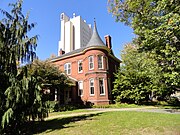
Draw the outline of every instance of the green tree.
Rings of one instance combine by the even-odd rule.
[[[151,54],[142,52],[143,53],[138,53],[138,47],[134,46],[136,45],[127,44],[121,54],[122,62],[122,64],[117,74],[115,75],[116,77],[114,84],[113,94],[115,97],[117,102],[137,103],[141,103],[142,101],[146,101],[155,96],[162,95],[164,91],[159,91],[158,88],[160,84],[160,77],[161,79],[160,69],[157,65],[157,62],[152,59],[153,56]]]
[[[41,90],[40,93],[41,100],[35,104],[33,106],[31,110],[29,115],[33,117],[31,118],[34,119],[38,117],[39,119],[44,120],[42,119],[48,115],[49,103],[48,101],[50,100],[54,100],[52,94],[53,94],[55,90],[61,90],[65,87],[67,87],[72,84],[71,83],[70,79],[49,61],[50,60],[43,61],[36,59],[31,64],[27,65],[28,75],[30,77],[36,78],[36,81]]]
[[[180,1],[178,0],[108,0],[109,4],[109,11],[113,13],[114,16],[116,16],[116,21],[120,21],[132,27],[137,37],[134,41],[135,44],[139,46],[139,51],[146,51],[151,53],[155,55],[154,59],[158,62],[158,66],[163,69],[161,72],[163,77],[161,79],[162,87],[160,89],[167,91],[166,95],[170,95],[172,93],[177,89],[180,88]]]
[[[60,88],[65,87],[71,84],[71,82],[69,78],[62,72],[58,69],[58,67],[54,65],[48,60],[42,61],[37,59],[35,60],[29,65],[28,66],[28,74],[31,76],[37,77],[39,85],[43,88],[46,87],[59,89]]]
[[[72,83],[70,79],[64,73],[59,70],[57,66],[54,65],[48,60],[43,61],[39,60],[36,59],[32,64],[28,65],[28,73],[29,75],[34,77],[37,78],[38,83],[41,88],[42,88],[43,92],[43,97],[42,97],[44,101],[53,100],[52,98],[53,98],[52,94],[56,91],[55,90],[59,91],[66,87],[70,86]],[[47,90],[50,90],[50,93],[47,92]]]
[[[35,53],[34,51],[37,45],[37,36],[29,37],[28,32],[36,25],[33,23],[29,24],[28,20],[29,16],[29,12],[26,16],[23,15],[22,10],[22,0],[19,0],[17,3],[8,5],[12,7],[12,9],[10,13],[1,9],[0,8],[1,13],[5,16],[0,22],[0,75],[1,79],[0,84],[0,120],[1,124],[0,127],[0,134],[22,134],[22,130],[23,124],[27,121],[27,117],[32,109],[37,104],[41,101],[40,88],[37,83],[37,78],[27,76],[27,68],[25,67],[18,69],[18,61],[22,61],[20,63],[32,61],[35,57]]]

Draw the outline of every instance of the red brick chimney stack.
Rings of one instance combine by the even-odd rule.
[[[106,35],[105,38],[106,42],[106,46],[110,49],[112,48],[111,40],[111,36],[110,35]]]
[[[65,54],[65,50],[64,52],[62,49],[60,49],[59,54],[60,57],[62,55]]]

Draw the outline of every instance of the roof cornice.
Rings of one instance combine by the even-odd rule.
[[[79,52],[72,54],[62,57],[58,58],[59,57],[51,59],[51,62],[54,62],[65,59],[76,56],[84,54],[88,51],[91,50],[96,50],[94,49],[99,50],[97,49],[102,50],[106,50],[108,52],[108,56],[109,56],[115,60],[115,61],[120,62],[122,61],[120,60],[112,54],[111,53],[111,49],[110,49],[105,46],[90,46],[86,48],[85,48],[80,52]]]

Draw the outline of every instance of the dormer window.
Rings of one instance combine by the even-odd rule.
[[[93,70],[94,68],[94,60],[93,56],[89,56],[89,70]]]
[[[78,73],[82,73],[83,71],[83,65],[82,60],[79,60],[78,63]]]
[[[102,55],[98,55],[98,69],[103,69],[103,56]]]
[[[71,73],[71,63],[66,63],[64,66],[64,72],[68,75],[72,74]]]

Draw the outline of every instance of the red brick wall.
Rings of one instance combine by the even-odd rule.
[[[71,57],[70,57],[63,59],[54,62],[54,64],[58,65],[60,70],[63,71],[64,71],[64,64],[67,63],[71,63],[71,73],[69,76],[76,79],[78,81],[83,81],[83,96],[80,98],[84,101],[88,101],[91,102],[95,104],[109,104],[109,100],[111,100],[111,94],[108,93],[110,93],[113,86],[112,83],[113,80],[114,82],[114,77],[113,72],[115,72],[115,66],[116,64],[118,68],[119,63],[114,60],[113,59],[113,58],[108,56],[108,54],[107,50],[99,49],[94,49],[86,51],[82,54]],[[105,91],[105,95],[100,95],[99,86],[99,78],[103,78],[104,80]],[[90,78],[94,78],[94,86],[95,92],[94,96],[90,96],[89,80]],[[89,70],[89,62],[88,57],[92,55],[94,58],[94,68],[93,70]],[[103,57],[103,64],[104,68],[102,69],[98,69],[98,55],[102,55]],[[83,71],[82,73],[78,73],[78,61],[81,60],[82,60],[83,64]],[[108,77],[111,81],[110,84],[112,86],[107,86],[109,85],[108,81]],[[71,92],[74,94],[71,95],[76,96],[78,95],[73,92]],[[73,99],[77,99],[77,97],[73,97]],[[107,65],[108,63],[108,67]]]

